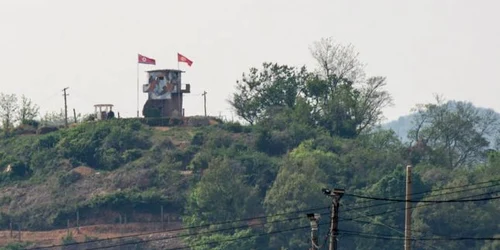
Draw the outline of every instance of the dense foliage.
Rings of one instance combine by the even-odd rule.
[[[476,112],[470,104],[462,103],[453,107],[441,102],[419,106],[416,111],[414,127],[410,133],[411,143],[403,143],[393,131],[378,129],[382,108],[390,102],[390,95],[382,89],[385,81],[383,77],[365,78],[360,64],[351,48],[331,44],[331,40],[322,40],[311,49],[321,68],[316,72],[266,62],[261,70],[251,69],[243,78],[231,103],[241,117],[251,124],[227,123],[181,124],[169,122],[169,129],[154,127],[164,123],[156,120],[144,124],[134,119],[89,122],[41,135],[29,135],[4,133],[0,140],[0,209],[0,227],[6,228],[9,221],[23,221],[23,226],[32,229],[46,229],[64,227],[66,221],[79,209],[82,219],[116,220],[115,214],[126,216],[132,222],[138,212],[157,215],[162,205],[167,213],[182,216],[183,226],[192,228],[184,241],[194,249],[307,249],[310,245],[310,231],[306,211],[321,213],[320,228],[321,245],[327,236],[330,199],[321,192],[322,188],[344,188],[347,194],[361,194],[367,196],[405,198],[405,165],[413,163],[413,200],[434,200],[495,197],[500,183],[500,153],[487,144],[487,135],[499,128],[493,116]],[[339,249],[398,249],[403,247],[404,221],[404,202],[370,201],[346,195],[341,199]],[[415,203],[412,213],[414,237],[492,237],[500,231],[500,204],[498,200],[461,203]],[[417,241],[412,249],[471,249],[486,250],[499,248],[497,242],[467,240],[461,241]],[[93,170],[90,174],[81,171],[82,167]]]

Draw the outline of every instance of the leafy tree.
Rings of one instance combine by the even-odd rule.
[[[15,94],[8,94],[0,93],[0,118],[2,121],[2,126],[4,130],[8,131],[13,127],[15,119],[15,114],[18,110],[17,97]]]
[[[228,159],[217,158],[212,161],[199,182],[195,186],[188,197],[186,207],[186,214],[183,218],[184,223],[189,226],[197,226],[214,223],[250,218],[258,213],[258,202],[256,190],[246,183],[244,176],[244,169],[237,163]],[[208,237],[202,235],[191,237],[188,241],[193,249],[214,249],[215,246],[196,246],[201,243],[208,242],[213,239],[230,238],[248,234],[251,231],[245,230],[227,230],[215,235]],[[242,249],[241,247],[246,246],[244,249],[252,249],[247,246],[251,246],[252,239],[247,240],[240,240],[230,244],[218,245],[218,249]],[[206,230],[214,230],[224,228],[238,227],[237,223],[214,225]]]
[[[62,110],[58,112],[47,112],[41,119],[41,124],[45,126],[61,126],[65,124],[65,116],[63,111]],[[68,123],[70,120],[71,119],[68,119]]]
[[[301,147],[291,152],[289,156],[285,159],[272,186],[267,193],[264,203],[267,215],[273,215],[328,206],[329,200],[321,193],[321,189],[327,186],[327,173],[323,167],[322,158],[328,157],[324,152],[316,151],[312,153],[305,147]],[[302,230],[271,235],[269,243],[269,249],[278,249],[283,248],[291,250],[298,249],[304,249],[311,245],[308,241],[303,239],[308,230]],[[268,232],[284,230],[301,226],[308,223],[307,218],[304,214],[291,214],[288,216],[275,216],[270,218],[270,221],[282,221],[288,218],[295,218],[287,222],[277,222],[268,224],[267,228]],[[301,220],[295,219],[301,216],[305,217]],[[327,212],[319,210],[313,212]]]
[[[365,80],[363,68],[352,46],[345,46],[337,44],[329,39],[324,39],[314,45],[311,50],[313,57],[317,59],[320,66],[319,72],[313,73],[307,71],[305,67],[297,68],[278,64],[264,63],[262,69],[251,68],[249,75],[243,74],[242,82],[237,82],[237,90],[230,102],[238,115],[252,125],[276,114],[278,110],[291,110],[300,109],[303,118],[309,117],[308,121],[310,125],[320,126],[328,130],[333,135],[351,138],[369,130],[382,119],[382,109],[391,104],[392,100],[388,92],[382,88],[387,84],[384,77],[372,77]],[[355,88],[354,83],[360,86]]]
[[[21,122],[21,124],[25,124],[33,120],[38,116],[39,112],[39,106],[33,103],[32,100],[23,95],[22,94],[21,101],[19,108],[17,112],[17,120]]]
[[[436,104],[418,105],[415,111],[414,127],[409,133],[409,138],[413,141],[421,142],[432,149],[431,156],[433,163],[440,164],[453,168],[480,162],[485,160],[485,151],[490,145],[486,137],[495,133],[499,125],[499,119],[492,109],[482,112],[477,109],[470,103],[465,102],[447,103],[443,102],[442,98],[436,97]]]
[[[353,137],[360,134],[378,123],[382,117],[382,109],[392,104],[392,98],[388,92],[382,89],[386,84],[386,79],[383,77],[375,77],[365,78],[364,66],[358,58],[359,54],[355,52],[353,45],[344,45],[337,43],[330,38],[324,38],[317,42],[310,48],[312,56],[315,58],[319,66],[319,73],[313,81],[309,81],[306,89],[307,95],[313,109],[313,113],[318,119],[320,124],[330,130],[332,134],[344,137]],[[360,86],[354,88],[354,83]]]
[[[262,71],[256,68],[251,68],[248,75],[244,74],[241,82],[237,80],[237,91],[229,102],[236,111],[236,114],[251,124],[253,124],[258,121],[263,114],[271,108],[276,107],[294,107],[296,102],[296,98],[300,95],[305,82],[309,76],[309,74],[304,67],[299,69],[285,65],[281,65],[274,63],[263,63]]]

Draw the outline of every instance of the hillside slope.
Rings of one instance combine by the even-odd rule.
[[[178,224],[192,229],[185,231],[192,237],[182,237],[182,243],[202,249],[211,249],[219,245],[221,249],[302,249],[310,244],[306,239],[310,232],[304,210],[320,212],[327,217],[330,200],[321,193],[321,187],[344,187],[347,193],[392,197],[404,195],[404,167],[406,162],[404,145],[389,131],[380,131],[350,139],[333,137],[321,129],[279,120],[256,126],[242,126],[233,122],[200,126],[195,125],[147,126],[136,120],[118,120],[85,123],[41,135],[14,135],[0,139],[0,166],[2,171],[0,186],[0,228],[8,231],[10,223],[30,231],[53,230],[79,226],[132,224],[169,226]],[[492,235],[498,231],[500,207],[497,200],[464,206],[448,204],[414,209],[415,229],[430,235],[461,235],[465,232],[472,236]],[[430,192],[423,193],[442,199],[458,198],[462,195],[488,197],[480,194],[498,186],[500,162],[493,155],[488,163],[466,171],[425,164],[418,164],[414,171],[414,192],[458,186],[490,181],[490,186],[471,186],[477,188],[449,194]],[[361,200],[347,196],[342,199],[344,206],[342,229],[367,233],[386,234],[401,237],[393,230],[378,226],[376,220],[401,229],[404,222],[404,206],[400,203],[354,209]],[[343,244],[351,249],[399,247],[400,241],[390,242],[352,237],[345,237]],[[59,233],[55,239],[38,239],[34,245],[51,245],[58,241],[62,243],[82,240],[82,236],[62,240]],[[483,242],[458,242],[448,249],[479,249],[487,244]],[[464,224],[449,223],[464,212],[475,218],[476,223]],[[150,249],[164,249],[171,244],[149,245],[140,242],[133,245]],[[102,233],[110,234],[113,229],[107,228]],[[275,233],[287,229],[295,229],[289,232]],[[142,229],[146,235],[150,229]],[[75,245],[84,247],[85,243]]]

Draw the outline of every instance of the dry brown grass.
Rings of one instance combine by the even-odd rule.
[[[74,169],[73,170],[73,171],[78,173],[83,176],[88,176],[92,175],[95,171],[92,168],[84,166],[80,166]]]
[[[152,237],[152,234],[148,234],[148,232],[157,232],[161,229],[159,223],[154,224],[152,223],[130,223],[122,225],[116,224],[111,225],[109,224],[79,227],[79,231],[77,228],[71,228],[72,237],[78,242],[84,242],[87,237],[94,237],[100,239],[108,239],[118,237],[129,236],[141,234],[140,238],[146,239]],[[67,235],[68,231],[67,229],[58,229],[60,230],[42,231],[21,231],[21,241],[34,243],[38,247],[57,245],[62,244],[61,239]],[[4,246],[10,243],[18,242],[18,232],[13,230],[13,238],[10,237],[10,231],[6,230],[7,231],[0,231],[0,246]],[[168,226],[166,226],[166,230],[173,229],[182,227],[179,222],[170,222]]]

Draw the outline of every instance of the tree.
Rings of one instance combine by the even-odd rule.
[[[256,215],[259,201],[256,196],[258,191],[247,184],[244,177],[245,172],[242,166],[235,162],[228,159],[216,158],[210,162],[209,167],[191,192],[187,199],[186,214],[183,218],[185,224],[189,226],[198,226],[227,221],[234,221],[240,219],[250,218]],[[193,249],[252,249],[247,246],[252,245],[253,239],[243,240],[224,245],[214,246],[194,246],[214,240],[229,239],[247,235],[252,231],[250,230],[227,230],[215,235],[212,235],[208,237],[203,235],[190,237],[189,242]],[[225,224],[214,225],[207,229],[201,231],[222,229],[221,228],[241,227],[241,223],[234,223],[232,224]]]
[[[319,66],[320,75],[330,83],[331,83],[332,88],[336,88],[338,83],[343,79],[346,79],[353,82],[359,82],[363,81],[365,76],[364,69],[364,64],[358,59],[359,53],[355,52],[353,44],[344,45],[336,42],[331,38],[323,38],[318,41],[314,42],[310,49],[310,51],[313,57],[317,62]]]
[[[314,80],[309,82],[307,88],[308,96],[315,115],[322,125],[331,131],[332,134],[344,137],[354,137],[366,131],[379,122],[382,118],[382,109],[392,104],[392,98],[390,94],[382,88],[386,85],[386,79],[383,77],[371,77],[365,80],[364,65],[358,58],[359,53],[355,52],[352,45],[344,45],[337,43],[332,38],[324,38],[319,41],[315,42],[310,49],[312,55],[316,60],[319,66],[319,73]],[[354,84],[360,86],[355,88]]]
[[[17,98],[18,97],[14,94],[8,94],[0,93],[0,118],[2,119],[2,123],[3,129],[7,131],[11,129],[14,123],[15,119],[15,114],[18,109]]]
[[[302,89],[309,76],[307,70],[303,67],[299,69],[285,65],[281,65],[274,63],[263,63],[263,69],[251,68],[249,75],[243,74],[241,82],[237,80],[237,92],[233,94],[233,98],[229,102],[236,111],[237,115],[247,121],[252,125],[261,118],[263,114],[273,108],[280,107],[287,107],[292,108],[295,106],[297,97],[302,94]]]
[[[409,133],[408,136],[412,142],[421,142],[432,149],[432,153],[431,157],[436,164],[442,164],[451,168],[459,167],[464,165],[468,165],[482,161],[486,158],[485,151],[489,148],[490,144],[486,138],[497,132],[500,124],[499,119],[493,110],[488,110],[482,111],[474,107],[471,103],[465,102],[444,102],[442,98],[436,96],[436,103],[421,105],[417,105],[415,110],[414,127]]]
[[[21,124],[24,124],[35,119],[38,116],[39,112],[39,105],[35,104],[28,98],[23,95],[22,95],[21,99],[21,103],[17,113],[17,120],[21,122]]]
[[[311,143],[310,141],[293,150],[284,160],[276,178],[271,187],[268,191],[264,203],[267,214],[271,215],[289,213],[293,211],[325,207],[329,205],[329,200],[321,193],[321,189],[328,186],[326,183],[331,169],[325,166],[324,162],[333,163],[333,154],[317,150],[311,150],[308,145]],[[310,230],[288,232],[272,235],[270,238],[269,249],[287,249],[291,250],[300,249],[304,249],[311,244],[303,240],[303,236]],[[292,220],[285,222],[275,222],[285,220],[288,218],[295,218],[300,217],[300,214],[292,214],[288,216],[276,216],[270,217],[270,221],[276,221],[267,225],[268,232],[272,232],[299,227],[307,223],[307,219],[305,215],[302,220]],[[319,210],[314,212],[320,213],[325,212]]]
[[[61,126],[65,124],[65,116],[63,111],[62,110],[59,112],[52,112],[48,113],[48,111],[41,120],[41,124],[45,126]]]
[[[355,137],[376,125],[382,118],[382,109],[392,104],[392,99],[389,93],[383,89],[387,80],[383,77],[372,77],[365,79],[364,67],[352,45],[343,46],[328,38],[314,43],[310,49],[312,55],[317,61],[320,69],[315,73],[308,72],[305,67],[297,68],[284,65],[264,63],[262,69],[251,68],[249,74],[243,74],[242,82],[237,81],[237,90],[230,103],[238,115],[252,125],[277,114],[281,110],[292,114],[297,112],[289,112],[299,107],[303,112],[307,110],[310,124],[317,125],[326,129],[333,135],[349,138]]]

